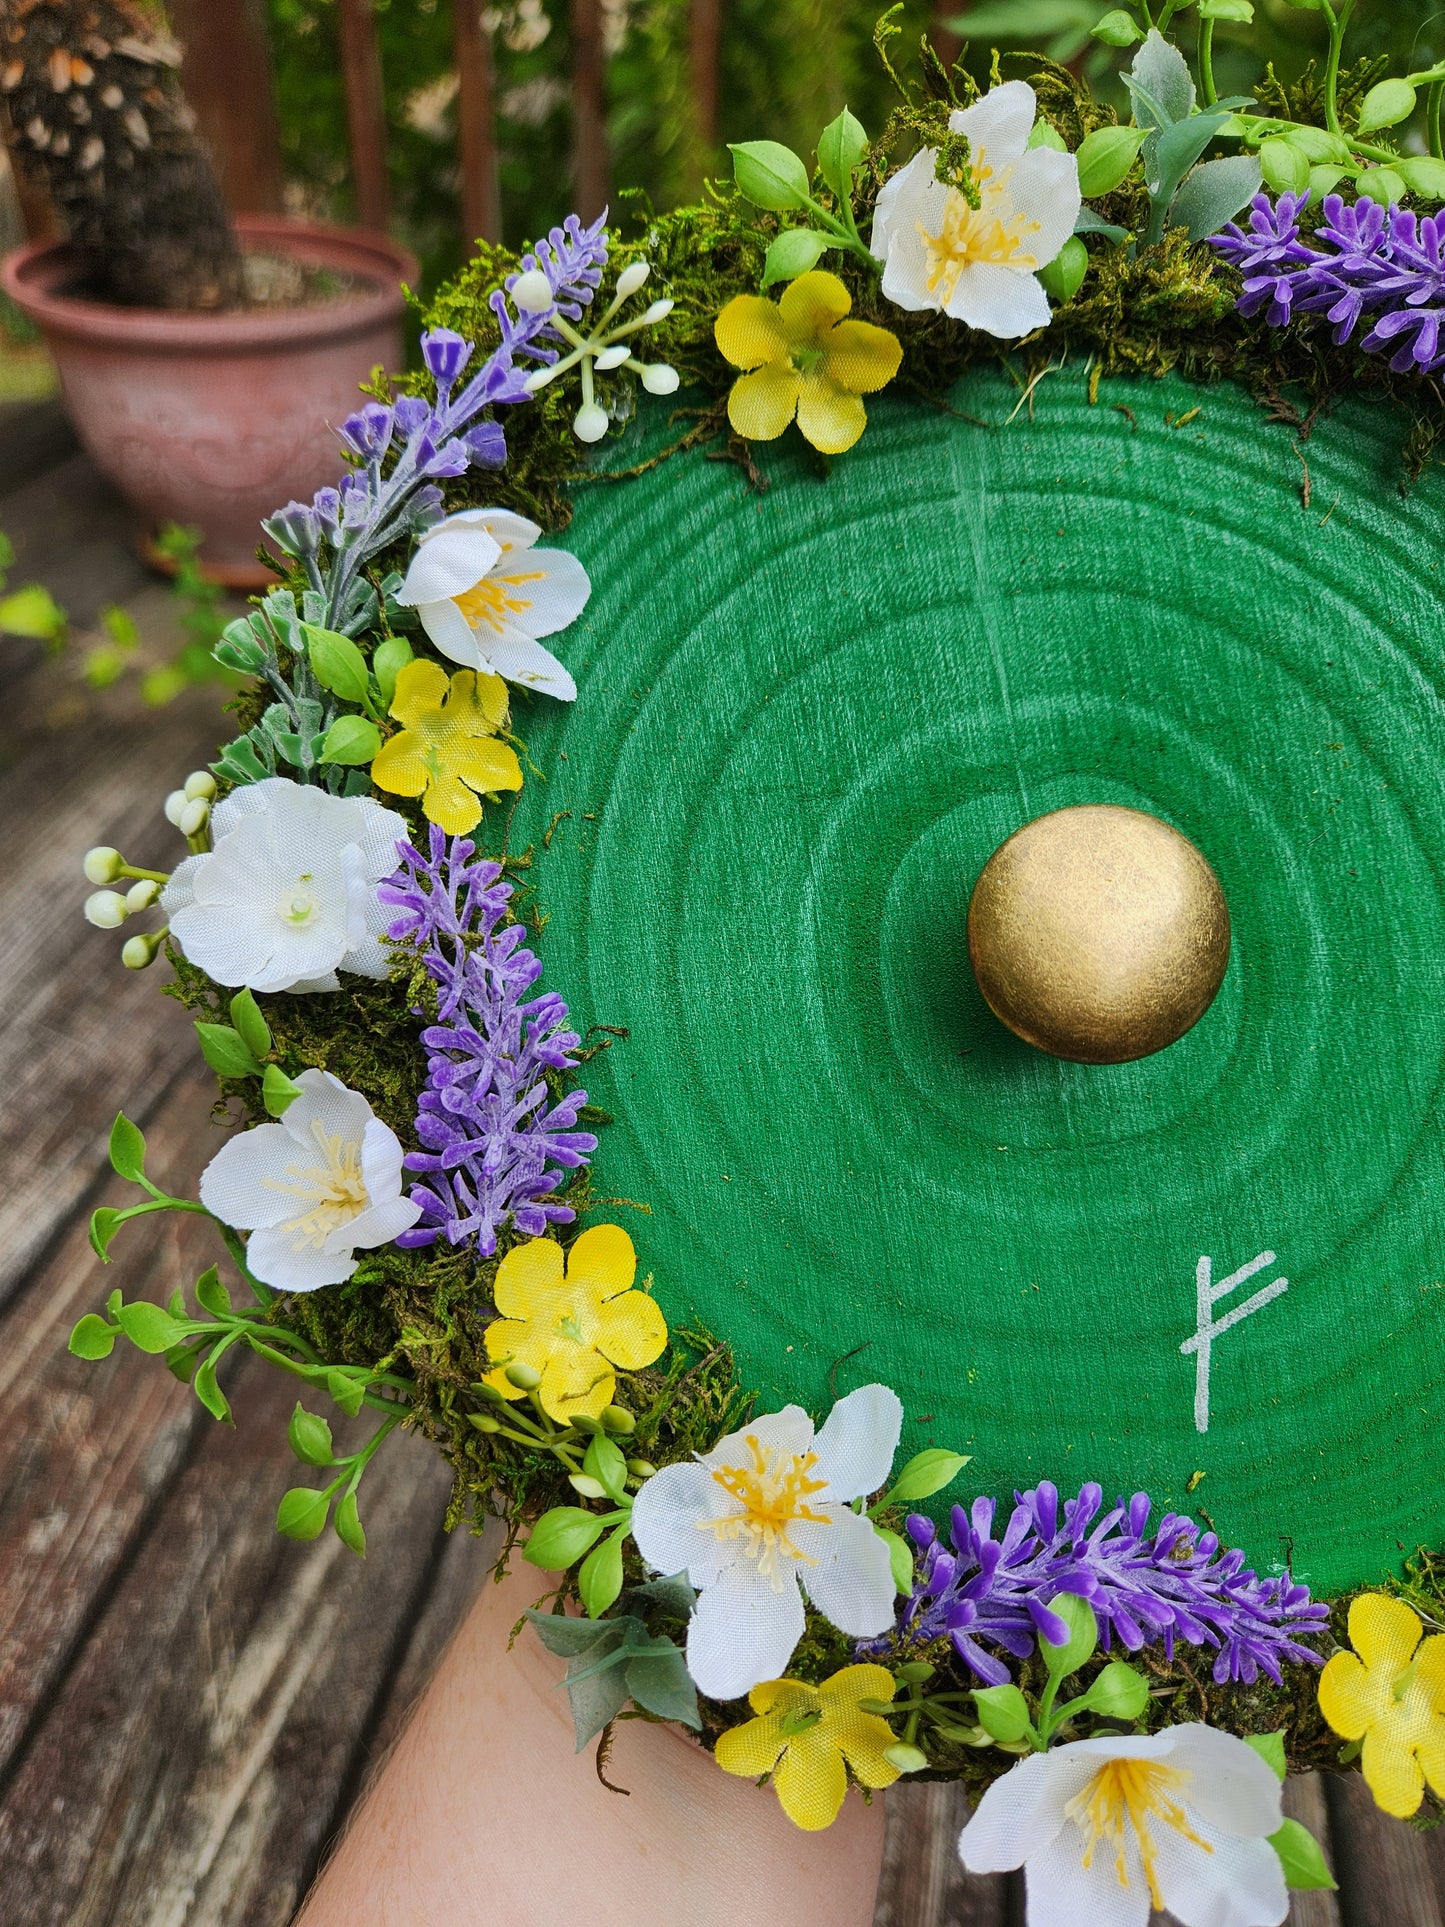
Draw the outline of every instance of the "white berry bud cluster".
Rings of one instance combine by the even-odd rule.
[[[647,391],[661,396],[675,392],[679,385],[678,371],[666,363],[645,363],[636,358],[626,338],[665,319],[675,304],[669,297],[653,301],[642,314],[620,325],[612,325],[622,305],[638,293],[650,276],[650,263],[638,260],[621,271],[611,303],[585,337],[560,314],[552,314],[550,326],[570,344],[572,351],[551,365],[538,368],[527,377],[527,388],[535,393],[576,366],[580,366],[582,403],[573,421],[574,433],[586,443],[601,441],[609,425],[608,411],[595,398],[594,373],[625,369],[636,376]],[[517,276],[508,291],[516,305],[525,312],[542,313],[556,301],[546,274],[538,268]]]
[[[217,792],[216,779],[205,770],[191,773],[182,788],[173,791],[167,796],[164,807],[165,816],[187,839],[194,853],[201,853],[210,849],[209,826],[211,806]]]
[[[168,874],[128,864],[116,848],[96,845],[83,859],[84,876],[96,888],[84,903],[84,917],[95,927],[107,930],[118,929],[129,918],[156,905]],[[205,770],[192,773],[183,786],[166,796],[164,816],[185,836],[192,853],[202,853],[210,849],[210,811],[218,788],[215,778]],[[146,969],[159,952],[167,933],[165,926],[158,931],[133,934],[122,947],[121,960],[127,969]]]

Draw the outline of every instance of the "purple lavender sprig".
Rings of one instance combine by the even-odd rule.
[[[363,564],[400,536],[419,533],[441,517],[439,481],[463,474],[469,466],[496,470],[506,462],[506,443],[499,423],[480,419],[483,409],[529,400],[524,357],[537,365],[557,360],[555,317],[576,321],[593,298],[608,256],[604,214],[586,229],[573,214],[523,259],[521,270],[506,281],[508,291],[525,278],[529,304],[512,313],[502,291],[490,297],[502,333],[501,343],[459,391],[457,386],[474,352],[474,345],[450,329],[434,329],[421,336],[423,357],[436,385],[435,404],[410,396],[389,407],[373,400],[345,420],[338,433],[357,464],[335,488],[322,488],[309,505],[293,501],[262,523],[271,539],[305,568],[312,590],[324,598],[324,624],[343,631],[365,602]],[[329,570],[323,562],[323,547],[333,551]]]
[[[1247,231],[1233,222],[1209,242],[1242,273],[1245,282],[1237,306],[1247,316],[1266,307],[1269,324],[1282,328],[1297,315],[1321,315],[1330,323],[1336,344],[1349,340],[1364,320],[1370,323],[1359,345],[1365,352],[1388,354],[1393,371],[1431,373],[1445,365],[1445,210],[1423,220],[1393,204],[1388,211],[1369,199],[1347,206],[1339,195],[1328,195],[1322,207],[1323,220],[1309,243],[1300,238],[1299,218],[1308,196],[1284,194],[1274,204],[1262,193],[1253,201]]]
[[[1040,1632],[1059,1645],[1068,1629],[1047,1603],[1062,1592],[1087,1599],[1099,1622],[1101,1645],[1107,1652],[1115,1639],[1129,1652],[1160,1641],[1172,1660],[1175,1640],[1215,1649],[1214,1680],[1253,1683],[1261,1670],[1279,1684],[1281,1660],[1320,1665],[1319,1655],[1300,1642],[1320,1632],[1329,1612],[1288,1575],[1263,1580],[1244,1565],[1244,1556],[1179,1514],[1166,1514],[1152,1535],[1147,1529],[1152,1502],[1143,1492],[1101,1514],[1102,1488],[1090,1482],[1060,1509],[1057,1489],[1047,1481],[1019,1495],[1001,1540],[993,1537],[995,1502],[987,1497],[952,1509],[949,1546],[926,1517],[910,1515],[906,1527],[919,1555],[915,1584],[895,1632],[859,1647],[860,1654],[883,1656],[905,1639],[911,1644],[948,1636],[960,1657],[987,1685],[1003,1684],[1011,1675],[996,1653],[1028,1657]]]
[[[404,913],[388,928],[391,938],[417,945],[438,991],[438,1020],[420,1033],[428,1058],[427,1083],[419,1099],[416,1132],[424,1150],[407,1154],[404,1165],[428,1178],[409,1192],[424,1214],[416,1227],[396,1240],[405,1248],[432,1245],[439,1237],[456,1246],[474,1238],[482,1256],[496,1251],[498,1231],[508,1224],[526,1236],[539,1236],[549,1224],[573,1221],[574,1209],[554,1197],[565,1171],[585,1165],[597,1138],[574,1127],[588,1094],[574,1090],[550,1106],[546,1072],[574,1071],[580,1039],[567,1025],[568,1007],[555,991],[525,999],[543,966],[522,943],[523,925],[502,923],[512,891],[496,862],[476,857],[474,843],[460,836],[450,843],[433,824],[427,857],[409,843],[398,843],[401,868],[379,891],[380,899]]]

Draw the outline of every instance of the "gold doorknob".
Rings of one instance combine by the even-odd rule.
[[[968,911],[968,951],[981,991],[993,1012],[1022,1039],[1048,1054],[1083,1063],[1116,1064],[1161,1051],[1188,1031],[1208,1009],[1224,977],[1232,942],[1228,910],[1218,878],[1196,846],[1173,827],[1141,811],[1110,804],[1072,806],[1039,817],[1015,832],[993,853],[974,887]]]

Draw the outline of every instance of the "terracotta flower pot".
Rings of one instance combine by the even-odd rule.
[[[358,292],[305,306],[212,314],[127,309],[73,298],[65,292],[74,269],[66,243],[40,242],[0,263],[0,286],[41,331],[56,361],[69,413],[93,460],[143,516],[147,535],[168,519],[202,529],[201,559],[212,577],[234,588],[258,588],[273,579],[255,559],[260,518],[292,497],[306,499],[342,471],[333,427],[356,407],[358,385],[378,363],[397,369],[403,361],[401,282],[416,277],[416,259],[382,235],[259,216],[241,216],[235,223],[244,247],[358,277]]]

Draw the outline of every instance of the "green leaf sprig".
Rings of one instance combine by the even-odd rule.
[[[195,1026],[204,1060],[219,1077],[230,1081],[260,1076],[264,1106],[270,1116],[279,1118],[300,1093],[302,1088],[272,1060],[273,1044],[270,1030],[249,987],[239,992],[229,1003],[230,1026],[196,1020]]]
[[[629,1701],[655,1718],[673,1721],[701,1730],[701,1717],[696,1694],[681,1651],[669,1637],[650,1633],[643,1619],[628,1613],[601,1622],[528,1608],[526,1615],[548,1651],[569,1661],[562,1684],[568,1692],[578,1751],[620,1715]]]
[[[304,593],[299,604],[290,590],[272,590],[257,610],[228,624],[212,654],[224,668],[265,681],[276,698],[255,726],[225,747],[213,768],[218,776],[237,785],[259,781],[286,765],[301,783],[319,782],[336,795],[360,795],[371,787],[365,770],[382,742],[381,724],[394,694],[397,673],[413,652],[406,638],[388,633],[369,663],[350,635],[322,626],[323,599],[314,592]],[[381,603],[368,587],[364,622],[355,618],[347,627],[360,633],[380,622]],[[382,592],[401,588],[400,578],[387,577]]]
[[[772,140],[730,144],[736,186],[745,199],[763,210],[780,213],[797,212],[809,215],[809,225],[783,229],[768,245],[761,287],[794,279],[815,267],[825,252],[841,247],[867,263],[876,275],[882,269],[858,230],[853,204],[853,185],[856,172],[868,149],[868,137],[861,124],[846,106],[819,136],[816,153],[818,173],[835,200],[836,213],[823,206],[812,194],[812,179],[804,161],[791,149]]]
[[[404,1416],[404,1411],[394,1411],[386,1417],[364,1446],[350,1455],[336,1455],[329,1423],[323,1418],[297,1403],[288,1428],[288,1442],[301,1462],[319,1468],[337,1468],[336,1477],[324,1488],[295,1487],[287,1491],[279,1503],[275,1528],[285,1536],[302,1541],[314,1540],[325,1530],[333,1501],[337,1501],[334,1528],[342,1543],[359,1556],[365,1556],[366,1540],[359,1516],[357,1490],[365,1470],[382,1443]]]
[[[191,1313],[179,1288],[164,1307],[147,1300],[126,1302],[118,1289],[109,1294],[104,1314],[86,1313],[72,1330],[68,1348],[76,1357],[97,1361],[108,1357],[121,1337],[146,1354],[162,1356],[173,1375],[191,1386],[201,1404],[220,1422],[232,1423],[231,1407],[218,1380],[218,1368],[229,1351],[242,1346],[327,1394],[346,1416],[355,1416],[365,1405],[381,1412],[385,1420],[364,1448],[344,1459],[332,1456],[329,1426],[298,1406],[291,1428],[292,1447],[309,1463],[339,1466],[338,1477],[323,1494],[288,1492],[278,1513],[277,1528],[291,1537],[312,1538],[324,1529],[333,1496],[342,1493],[334,1525],[342,1541],[360,1554],[366,1545],[355,1506],[355,1488],[379,1445],[406,1415],[416,1388],[413,1381],[386,1368],[329,1364],[305,1337],[274,1320],[275,1294],[249,1271],[239,1234],[212,1218],[236,1269],[255,1301],[253,1308],[237,1310],[214,1265],[194,1285],[197,1312]],[[91,1216],[91,1243],[103,1262],[109,1262],[110,1245],[123,1223],[159,1211],[173,1210],[212,1217],[199,1203],[171,1196],[152,1183],[145,1171],[146,1141],[140,1129],[122,1114],[111,1129],[110,1158],[116,1173],[148,1193],[145,1202],[122,1210],[103,1206]],[[258,1041],[249,1012],[241,1017]]]
[[[580,1560],[576,1589],[589,1619],[599,1619],[616,1601],[623,1589],[623,1548],[631,1531],[633,1492],[654,1469],[640,1460],[628,1460],[614,1438],[600,1428],[588,1441],[581,1468],[571,1475],[571,1483],[584,1498],[605,1501],[608,1509],[599,1513],[582,1506],[555,1507],[539,1517],[521,1553],[526,1561],[546,1571],[567,1571]],[[567,1464],[567,1440],[559,1434],[549,1446]],[[602,1423],[614,1412],[626,1419],[631,1430],[631,1415],[618,1408],[607,1408]]]
[[[1411,194],[1437,201],[1445,198],[1445,138],[1442,134],[1442,111],[1445,107],[1445,64],[1379,80],[1365,93],[1350,128],[1340,104],[1340,78],[1345,40],[1355,0],[1287,0],[1296,10],[1320,13],[1328,38],[1324,80],[1324,127],[1252,112],[1253,102],[1220,102],[1213,74],[1213,37],[1217,22],[1248,25],[1254,18],[1253,0],[1196,0],[1199,25],[1197,65],[1205,112],[1232,106],[1235,110],[1215,130],[1220,138],[1238,138],[1247,154],[1257,154],[1264,184],[1274,193],[1308,194],[1314,204],[1345,182],[1360,196],[1387,206]],[[1142,0],[1136,9],[1117,8],[1105,14],[1092,30],[1094,37],[1115,48],[1160,42],[1175,15],[1186,11],[1191,0],[1168,0],[1156,13]],[[1425,127],[1428,153],[1411,155],[1366,138],[1404,125],[1416,112],[1423,94],[1426,100]],[[1212,196],[1197,188],[1170,224],[1194,227],[1225,196],[1225,176],[1219,175]]]
[[[969,1457],[939,1448],[924,1448],[906,1463],[893,1483],[876,1503],[863,1509],[888,1549],[891,1571],[896,1591],[905,1594],[911,1590],[914,1574],[913,1549],[902,1535],[877,1523],[873,1516],[895,1506],[917,1504],[944,1489],[969,1462]]]

